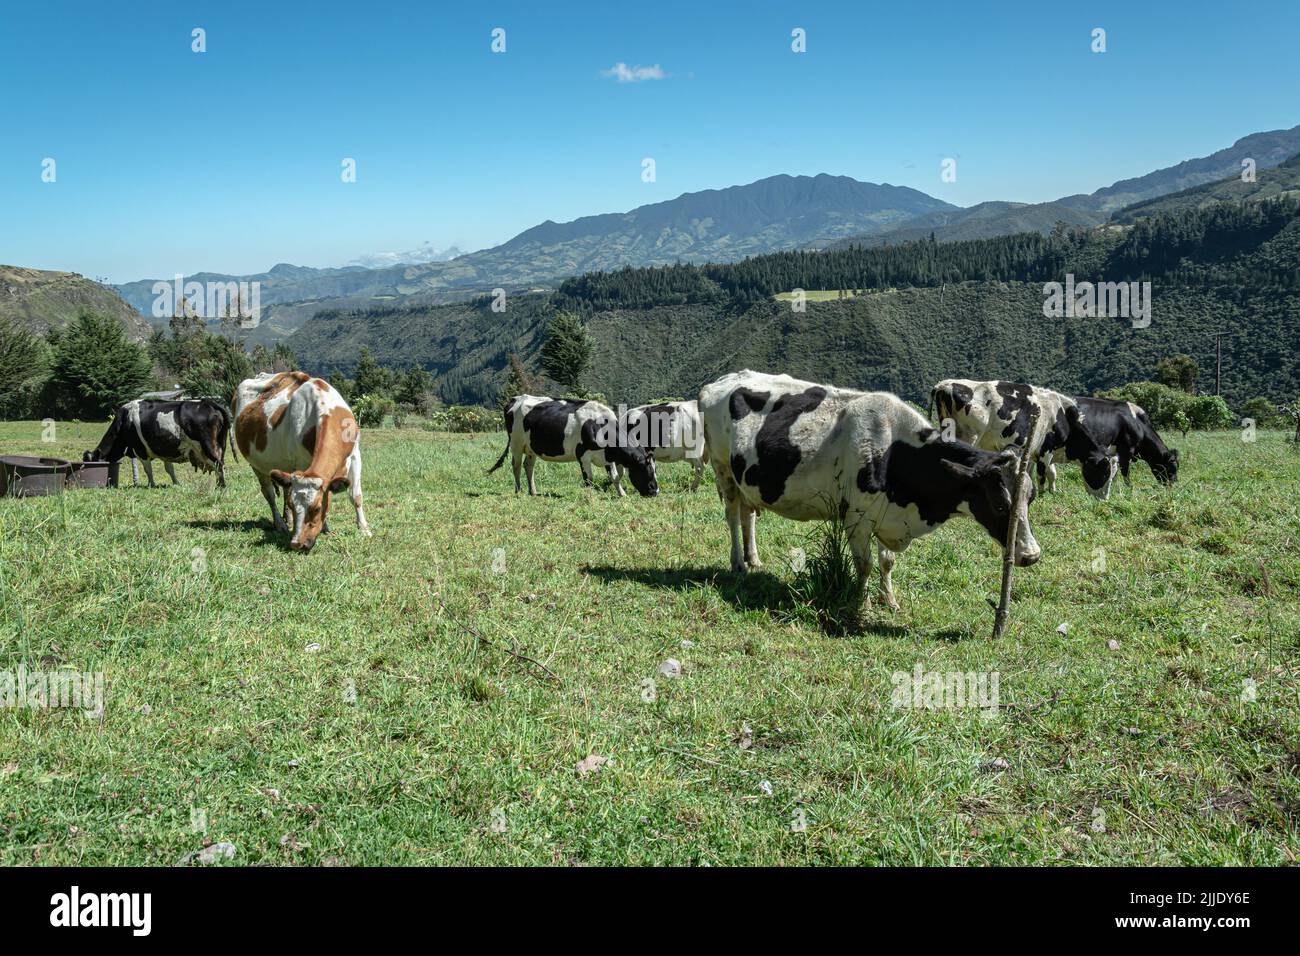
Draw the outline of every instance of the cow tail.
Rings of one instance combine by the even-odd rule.
[[[213,397],[205,399],[218,409],[222,417],[222,427],[216,444],[218,451],[222,451],[224,447],[228,442],[233,459],[237,461],[238,456],[235,450],[235,443],[232,425],[233,421],[233,416],[229,406],[223,400]]]
[[[226,434],[231,454],[233,460],[238,461],[238,455],[236,449],[236,442],[233,425],[233,414],[230,410],[237,405],[238,389],[232,395],[231,402],[229,405],[225,405],[222,409],[226,424]]]
[[[497,460],[495,464],[488,469],[487,474],[491,474],[500,468],[510,450],[509,440],[505,449]]]

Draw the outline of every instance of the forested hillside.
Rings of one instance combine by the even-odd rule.
[[[546,319],[559,307],[582,313],[596,344],[590,386],[619,401],[689,393],[726,370],[747,366],[867,388],[885,388],[919,401],[936,379],[949,376],[1022,378],[1072,391],[1093,392],[1150,376],[1156,360],[1185,352],[1206,368],[1214,367],[1215,332],[1225,332],[1223,394],[1232,403],[1262,394],[1276,401],[1295,399],[1300,385],[1300,202],[1287,200],[1190,208],[1141,220],[1132,227],[1027,234],[959,243],[918,242],[889,247],[779,253],[722,265],[681,265],[590,274],[566,281],[555,294],[513,297],[505,314],[492,313],[486,302],[421,309],[321,315],[292,338],[298,357],[320,368],[350,369],[363,343],[388,365],[422,364],[436,372],[444,401],[491,403],[511,351],[535,363]],[[1044,282],[1063,282],[1068,272],[1078,281],[1151,281],[1153,301],[1152,325],[1135,329],[1127,319],[1043,317]],[[773,296],[795,288],[856,290],[855,298],[807,303],[803,313]]]

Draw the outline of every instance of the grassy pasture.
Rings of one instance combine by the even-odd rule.
[[[996,547],[973,521],[957,520],[911,546],[894,571],[901,612],[872,608],[863,633],[829,637],[790,599],[790,549],[807,546],[811,527],[764,515],[758,528],[765,570],[741,579],[727,571],[727,529],[710,484],[691,496],[684,464],[661,469],[662,495],[652,501],[583,490],[576,466],[539,465],[539,498],[515,497],[508,470],[485,478],[503,438],[386,430],[363,434],[365,499],[375,538],[358,536],[349,503],[336,500],[331,530],[306,557],[285,550],[246,464],[230,462],[231,488],[218,495],[212,478],[179,468],[182,486],[70,492],[59,498],[0,500],[0,669],[104,671],[107,701],[101,718],[66,709],[0,708],[0,864],[175,864],[210,840],[235,844],[235,864],[1120,864],[1289,864],[1300,850],[1300,456],[1275,432],[1245,444],[1234,431],[1179,440],[1185,469],[1171,493],[1159,489],[1145,466],[1106,503],[1085,495],[1076,468],[1061,468],[1061,491],[1031,509],[1044,561],[1017,573],[1011,627],[998,643],[988,639],[1000,567]],[[998,672],[1000,707],[894,708],[893,674]],[[0,450],[74,457],[97,441],[102,425],[59,424],[56,444],[42,444],[40,423],[0,423]],[[584,775],[575,766],[593,753],[611,761]],[[667,657],[681,661],[681,677],[655,676]]]

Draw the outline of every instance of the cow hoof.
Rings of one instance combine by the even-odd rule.
[[[743,562],[732,562],[732,571],[735,573],[745,574],[750,570],[747,564]]]
[[[363,537],[373,537],[373,531],[368,527],[360,529],[360,530]]]
[[[763,567],[763,563],[756,557],[751,559],[747,559],[746,563],[751,570],[758,570]]]

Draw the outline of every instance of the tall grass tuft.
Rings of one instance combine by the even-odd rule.
[[[830,635],[857,632],[862,626],[863,583],[853,561],[849,544],[851,529],[837,511],[832,518],[817,526],[808,539],[806,565],[791,584],[792,595],[800,616],[814,619],[818,627]]]

